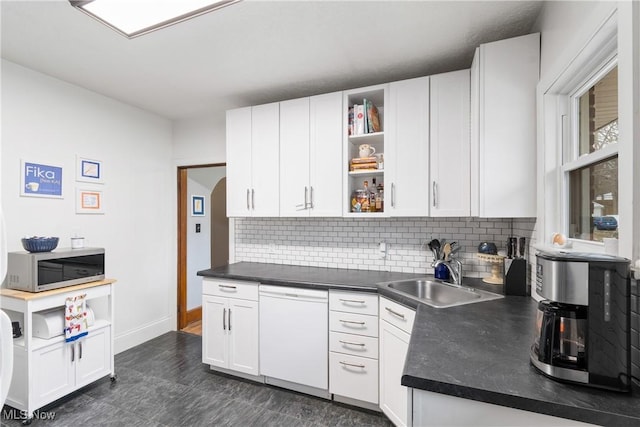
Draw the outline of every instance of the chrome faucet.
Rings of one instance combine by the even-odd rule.
[[[450,261],[440,260],[436,260],[432,265],[433,269],[444,263],[450,274],[450,279],[452,283],[459,286],[462,285],[462,276],[463,278],[462,269],[462,265],[461,261],[456,258],[451,258]],[[450,264],[455,263],[457,268],[455,268]]]

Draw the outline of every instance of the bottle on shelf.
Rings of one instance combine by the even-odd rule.
[[[370,188],[369,189],[369,200],[370,212],[374,212],[378,211],[376,204],[377,192],[377,188],[376,179],[374,176],[372,179],[372,184]]]
[[[370,212],[370,190],[368,184],[368,180],[365,180],[363,186],[363,197],[364,195],[361,205],[361,211],[364,212]]]
[[[377,190],[376,197],[375,201],[376,211],[383,212],[384,210],[384,187],[382,182],[377,185]]]

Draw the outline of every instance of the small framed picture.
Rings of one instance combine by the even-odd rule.
[[[76,189],[76,214],[104,214],[103,192],[101,190],[85,189]]]
[[[76,171],[76,181],[87,182],[102,184],[104,183],[103,174],[103,165],[102,161],[85,158],[76,155],[77,162]]]
[[[45,164],[32,162],[21,160],[21,168],[20,177],[21,189],[20,196],[54,198],[63,198],[62,187],[62,176],[63,168],[57,165]]]
[[[204,216],[205,214],[205,198],[204,196],[192,195],[191,198],[191,216]]]

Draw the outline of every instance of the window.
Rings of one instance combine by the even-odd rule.
[[[599,242],[605,237],[618,237],[618,122],[618,88],[617,67],[615,57],[597,72],[569,98],[570,106],[570,135],[564,147],[563,171],[565,175],[567,193],[565,199],[568,211],[568,233],[570,238]]]

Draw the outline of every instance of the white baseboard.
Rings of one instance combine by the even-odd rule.
[[[170,331],[175,330],[175,318],[172,322],[172,317],[168,317],[160,320],[126,332],[115,337],[114,349],[116,354],[122,352],[163,334]]]

